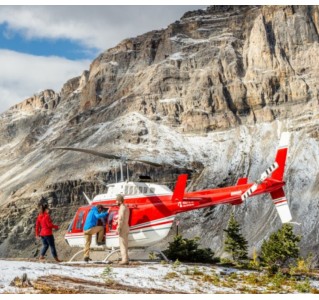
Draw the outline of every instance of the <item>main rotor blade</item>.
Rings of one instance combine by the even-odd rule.
[[[140,163],[148,164],[155,167],[159,167],[163,165],[156,163],[148,161],[135,159],[126,159],[129,161],[142,162]]]
[[[55,147],[54,149],[68,150],[72,151],[81,152],[94,155],[97,156],[110,159],[117,159],[125,161],[132,161],[139,162],[150,165],[155,167],[159,167],[163,165],[156,163],[144,160],[132,159],[127,159],[123,157],[114,155],[112,154],[103,153],[96,151],[87,149],[68,147]]]
[[[277,162],[274,162],[273,164],[262,173],[260,179],[255,182],[241,197],[242,201],[245,201],[251,194],[257,190],[259,184],[260,184],[267,178],[279,167]]]
[[[55,147],[54,149],[68,150],[72,151],[81,152],[94,155],[97,156],[110,159],[123,159],[119,156],[117,156],[112,154],[102,153],[97,151],[86,149],[77,148],[67,147]]]

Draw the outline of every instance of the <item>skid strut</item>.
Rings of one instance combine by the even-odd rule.
[[[118,248],[113,248],[110,250],[106,250],[107,253],[108,251],[107,256],[99,263],[108,263],[111,256],[112,256],[117,253],[118,259],[120,259],[120,249]],[[169,262],[169,260],[161,250],[153,249],[150,251],[156,253],[160,256],[167,262]],[[74,254],[70,260],[66,263],[76,263],[78,262],[73,260],[80,254],[84,252],[84,249],[81,249],[81,250]],[[143,248],[132,248],[128,250],[130,251],[137,252],[145,251],[145,249]],[[94,249],[91,249],[91,251],[94,251]],[[98,250],[101,251],[101,250],[102,249]]]

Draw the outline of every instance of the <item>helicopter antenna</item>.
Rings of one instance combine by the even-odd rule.
[[[121,176],[121,182],[125,181],[124,180],[123,173],[123,166],[122,162],[120,162],[120,166]]]
[[[129,181],[129,172],[128,163],[127,166],[127,181]]]
[[[117,170],[115,166],[115,174],[116,184],[117,182]]]

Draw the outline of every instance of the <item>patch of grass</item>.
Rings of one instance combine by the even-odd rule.
[[[24,288],[31,287],[33,286],[30,281],[26,273],[24,273],[20,279],[20,277],[16,277],[11,281],[10,286],[12,286],[20,288]]]
[[[179,278],[179,275],[175,272],[168,272],[164,277],[164,279],[170,279]]]
[[[259,274],[253,273],[249,273],[251,274],[246,275],[242,278],[245,283],[252,285],[260,285],[262,284],[262,280]]]
[[[287,277],[280,272],[277,273],[273,276],[271,281],[274,286],[278,288],[282,287],[284,286],[287,279]]]
[[[106,284],[110,284],[114,282],[113,277],[113,268],[110,266],[106,266],[101,275],[102,278]]]
[[[192,274],[195,276],[202,276],[206,274],[200,270],[199,269],[199,268],[195,266],[192,271]]]
[[[296,264],[295,266],[291,266],[289,272],[292,275],[298,274],[307,275],[311,274],[312,270],[313,259],[312,255],[309,255],[306,259],[300,258],[297,259]]]
[[[222,265],[229,266],[234,266],[234,261],[228,258],[221,258],[220,260],[220,264]]]
[[[156,253],[152,252],[149,253],[149,258],[150,260],[154,260],[158,259],[158,255]]]
[[[231,288],[235,288],[237,285],[238,284],[233,281],[227,280],[227,279],[220,282],[220,286],[225,287]]]
[[[308,277],[306,280],[297,284],[296,287],[297,291],[301,293],[309,293],[311,289],[310,283]]]
[[[230,278],[234,280],[238,279],[238,275],[234,272],[230,274],[229,277]]]
[[[177,258],[173,264],[172,265],[173,270],[174,269],[178,268],[181,264],[181,263]]]
[[[208,282],[216,286],[219,286],[221,281],[220,277],[218,275],[214,274],[210,275],[207,274],[203,276],[203,281]]]

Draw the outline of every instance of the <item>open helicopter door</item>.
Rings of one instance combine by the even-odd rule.
[[[117,228],[118,224],[118,215],[119,207],[115,206],[114,207],[110,207],[107,218],[106,222],[105,233],[105,243],[107,248],[119,247],[119,243],[118,236],[116,233]]]

